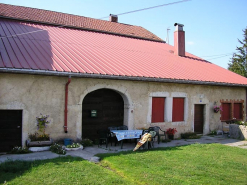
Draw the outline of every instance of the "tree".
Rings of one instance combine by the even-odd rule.
[[[236,73],[245,77],[247,77],[247,27],[244,31],[243,29],[244,35],[243,33],[244,37],[243,41],[238,40],[241,45],[241,46],[236,48],[237,52],[233,54],[233,58],[232,56],[230,63],[228,63],[228,70],[232,71]]]

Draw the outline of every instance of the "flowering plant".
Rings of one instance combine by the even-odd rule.
[[[22,154],[31,153],[31,151],[27,150],[29,149],[24,147],[24,148],[17,146],[16,146],[8,153],[15,154]]]
[[[66,150],[65,149],[64,150],[62,146],[56,143],[54,143],[54,144],[50,146],[50,150],[54,153],[65,155],[66,154]]]
[[[215,105],[214,108],[213,108],[215,113],[220,112],[218,111],[223,111],[222,107],[220,106]]]
[[[33,141],[45,141],[50,140],[50,135],[45,133],[45,129],[50,122],[49,120],[48,122],[48,119],[49,115],[45,115],[39,114],[42,116],[36,117],[37,128],[38,132],[33,133],[35,134],[30,134],[28,135],[30,140]]]
[[[78,148],[82,146],[78,143],[72,143],[72,145],[67,145],[66,148]]]
[[[50,121],[47,120],[49,116],[50,115],[43,115],[40,113],[41,116],[40,117],[36,117],[37,124],[37,128],[41,133],[45,134],[45,129],[50,122]]]
[[[36,131],[34,134],[30,134],[28,135],[30,140],[33,141],[45,141],[50,140],[50,138],[49,134],[44,134],[46,133],[42,134],[38,134]]]
[[[177,132],[176,128],[170,128],[166,130],[167,135],[175,135],[176,131]]]

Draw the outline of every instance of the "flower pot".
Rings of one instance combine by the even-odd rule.
[[[174,135],[168,135],[168,137],[171,141],[172,140],[174,139]]]
[[[220,111],[218,110],[214,110],[215,113],[218,113]]]
[[[48,146],[52,145],[53,142],[52,139],[45,141],[31,141],[29,138],[27,141],[27,146],[30,147],[37,147],[44,146]]]
[[[76,148],[65,148],[65,150],[70,151],[75,151],[80,149],[84,149],[83,148],[82,144],[80,147]]]

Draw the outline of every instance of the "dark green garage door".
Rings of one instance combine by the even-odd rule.
[[[21,146],[22,142],[22,110],[0,110],[0,152],[5,152],[9,151],[15,146]]]

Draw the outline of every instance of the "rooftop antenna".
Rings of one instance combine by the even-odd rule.
[[[170,44],[169,43],[169,32],[170,30],[168,26],[167,31],[166,43]]]

